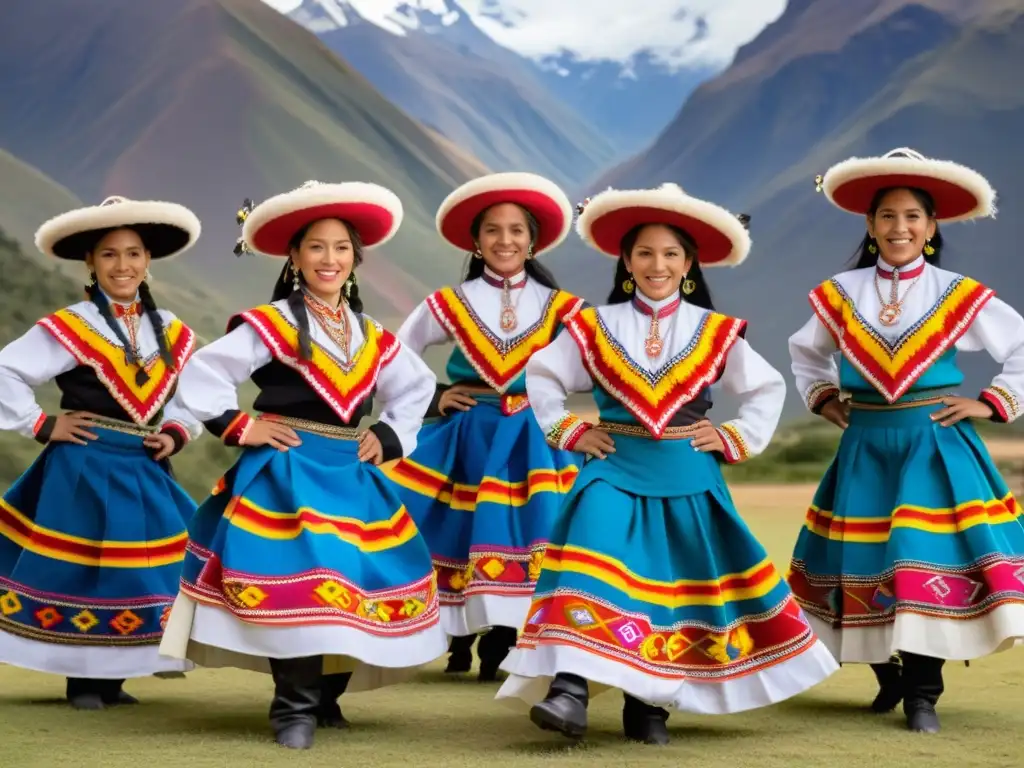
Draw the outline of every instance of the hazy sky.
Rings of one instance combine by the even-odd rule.
[[[595,0],[458,0],[479,27],[495,40],[527,56],[541,56],[567,49],[586,59],[626,60],[638,50],[649,49],[659,57],[678,66],[723,66],[731,60],[737,48],[752,39],[767,25],[780,15],[787,0]],[[370,19],[390,13],[403,0],[347,0],[357,12]],[[300,5],[303,0],[263,0],[285,13]],[[404,0],[408,5],[429,8],[443,6],[445,0]]]

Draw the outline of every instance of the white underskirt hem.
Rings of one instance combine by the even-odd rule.
[[[825,622],[805,612],[809,624],[834,657],[842,663],[885,663],[897,650],[952,661],[968,661],[1005,651],[1024,642],[1024,605],[1014,603],[998,607],[982,617],[968,620],[932,617],[908,613],[898,613],[894,622],[878,626],[835,629]]]
[[[509,674],[495,698],[517,706],[537,704],[547,696],[550,685],[556,673],[575,674],[590,681],[590,698],[611,689],[618,689],[652,705],[705,715],[731,714],[769,706],[804,692],[825,680],[840,668],[821,641],[816,641],[808,650],[775,666],[734,679],[721,682],[699,682],[678,679],[670,680],[646,673],[634,667],[596,655],[580,648],[562,644],[544,644],[532,649],[514,649],[500,667]]]
[[[130,679],[150,676],[159,672],[188,672],[195,668],[193,663],[183,659],[168,659],[160,655],[157,645],[121,646],[78,645],[48,642],[26,638],[0,630],[0,663],[33,671],[77,678],[96,679]]]
[[[463,605],[442,605],[441,610],[441,622],[446,632],[452,636],[463,636],[482,633],[494,627],[508,627],[517,630],[521,629],[527,619],[532,601],[532,596],[507,596],[488,594],[468,595]]]
[[[187,659],[200,666],[211,668],[228,667],[270,674],[269,658],[295,658],[324,655],[323,673],[353,672],[347,692],[371,690],[407,681],[424,665],[431,663],[447,653],[449,640],[442,626],[437,624],[412,636],[390,638],[373,636],[354,628],[334,625],[311,625],[287,627],[264,626],[242,622],[224,609],[200,604],[179,592],[172,609],[160,648],[160,654],[177,659]]]

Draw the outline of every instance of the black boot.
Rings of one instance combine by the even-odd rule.
[[[942,670],[945,660],[902,652],[903,666],[902,676],[904,692],[903,706],[908,728],[912,731],[926,733],[938,733],[941,728],[935,706],[944,689]]]
[[[66,685],[66,697],[73,708],[81,710],[100,710],[104,709],[103,693],[104,685],[107,681],[95,679],[79,678],[72,678],[68,677]]]
[[[124,691],[123,687],[125,680],[103,680],[98,682],[100,682],[99,691],[104,705],[108,706],[123,705],[131,705],[139,703],[138,699]]]
[[[275,692],[270,709],[270,720],[278,745],[296,749],[308,749],[312,747],[317,723],[317,714],[320,702],[320,689],[322,673],[322,656],[288,659],[269,659],[275,684]]]
[[[515,628],[498,626],[493,628],[480,638],[477,649],[477,653],[480,660],[480,667],[478,677],[479,682],[492,682],[497,680],[497,675],[500,665],[517,642],[517,632]]]
[[[444,673],[453,674],[459,674],[469,672],[472,666],[472,646],[477,637],[474,633],[466,636],[452,637],[449,647],[450,656]]]
[[[898,655],[894,655],[887,663],[877,664],[870,664],[879,685],[879,690],[871,705],[872,711],[879,714],[887,713],[893,711],[903,698],[902,666]]]
[[[321,680],[320,701],[317,714],[317,723],[319,727],[343,729],[348,727],[349,723],[343,716],[338,700],[345,691],[351,678],[352,672],[324,675]]]
[[[628,694],[624,694],[624,704],[622,714],[623,727],[626,739],[652,745],[666,745],[670,742],[666,724],[669,714],[667,710],[646,703]]]
[[[589,690],[587,680],[576,675],[559,673],[555,677],[544,700],[532,707],[530,711],[530,720],[541,729],[556,731],[569,738],[578,739],[583,736],[587,728],[587,708],[589,697]]]

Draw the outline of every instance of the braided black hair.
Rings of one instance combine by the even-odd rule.
[[[560,290],[553,274],[533,257],[525,261],[524,268],[527,275],[541,285],[553,290]],[[482,258],[470,257],[464,271],[463,282],[478,278],[484,274],[485,262]],[[539,224],[536,218],[530,211],[523,207],[515,204],[523,213],[526,219],[529,231],[531,246],[536,243],[540,231]],[[477,242],[486,213],[495,206],[490,206],[476,215],[470,225],[471,237]]]
[[[299,289],[296,290],[291,272],[292,259],[287,258],[271,295],[271,303],[285,299],[298,325],[298,337],[300,359],[310,360],[312,356],[312,343],[308,316],[306,310],[303,290],[306,281],[303,275],[299,272]],[[360,317],[364,310],[354,269],[362,263],[364,246],[356,228],[346,221],[338,219],[348,230],[354,253],[353,268],[345,288],[345,300],[356,315]],[[289,250],[298,250],[306,235],[315,222],[310,222],[295,233],[289,241]]]

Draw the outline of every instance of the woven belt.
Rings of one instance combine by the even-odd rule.
[[[141,425],[138,424],[105,417],[93,417],[90,421],[91,425],[104,429],[139,437],[146,437],[155,434],[159,431],[157,426]]]
[[[325,437],[336,439],[357,441],[362,431],[356,428],[339,426],[274,414],[259,414],[258,420],[274,422],[299,430],[305,431]]]
[[[897,410],[920,407],[939,404],[950,395],[944,395],[899,402],[890,404],[886,403],[875,403],[859,402],[851,400],[847,402],[852,410],[879,411]]]
[[[658,439],[645,428],[634,424],[625,424],[613,422],[599,421],[595,427],[609,433],[649,439]],[[671,426],[666,428],[660,439],[667,440],[674,440],[691,438],[703,424],[699,422],[685,426]]]

